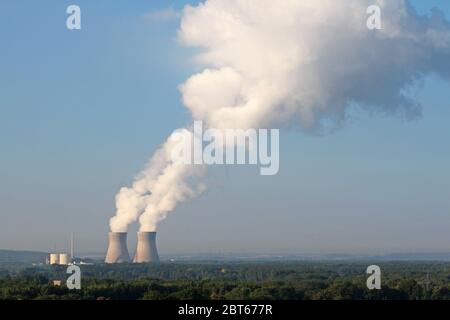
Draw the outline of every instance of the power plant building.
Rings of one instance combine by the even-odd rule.
[[[59,263],[59,254],[57,253],[51,253],[49,256],[49,264],[52,265],[58,265]]]
[[[135,263],[140,263],[155,262],[159,261],[159,257],[156,245],[156,232],[138,232],[137,237],[137,245],[135,255],[133,261]],[[105,263],[110,264],[131,262],[131,261],[127,247],[127,232],[109,232],[109,243]]]
[[[69,265],[69,255],[66,253],[61,253],[59,256],[59,264],[62,265]]]
[[[105,262],[109,264],[130,262],[130,258],[127,247],[127,232],[109,232],[109,244]]]
[[[138,232],[138,238],[136,251],[135,256],[133,262],[135,263],[139,263],[154,262],[159,261],[159,258],[156,245],[156,232]]]
[[[71,261],[70,260],[69,255],[66,253],[51,253],[49,254],[48,263],[51,265],[69,265]]]

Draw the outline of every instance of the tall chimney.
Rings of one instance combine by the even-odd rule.
[[[115,263],[119,263],[130,262],[130,259],[127,247],[127,232],[109,232],[109,245],[105,262],[110,264]]]
[[[159,261],[159,258],[156,246],[156,232],[138,232],[138,239],[136,253],[133,262],[136,263],[154,262]]]

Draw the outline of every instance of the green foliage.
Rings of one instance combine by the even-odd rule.
[[[408,263],[392,262],[379,264],[382,270],[382,290],[368,290],[366,286],[367,277],[365,270],[369,263],[331,262],[264,262],[244,263],[204,262],[195,264],[189,263],[168,263],[133,265],[129,264],[111,266],[102,264],[91,266],[82,266],[82,289],[70,291],[63,285],[67,276],[63,267],[36,266],[31,268],[26,265],[0,266],[0,299],[18,300],[23,299],[50,300],[65,299],[76,300],[80,299],[93,300],[169,300],[223,299],[244,300],[304,300],[311,299],[342,300],[393,300],[420,299],[450,300],[450,263]],[[52,280],[62,280],[62,287],[54,286]]]

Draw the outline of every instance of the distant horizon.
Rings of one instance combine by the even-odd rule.
[[[426,255],[430,256],[435,255],[448,255],[448,259],[450,260],[450,251],[438,251],[434,252],[416,251],[392,252],[376,253],[362,253],[340,252],[300,252],[296,253],[268,252],[231,252],[233,251],[221,252],[171,252],[161,253],[160,256],[164,258],[177,257],[193,257],[197,259],[203,257],[213,257],[234,258],[243,257],[244,259],[249,258],[264,257],[273,258],[277,257],[282,258],[295,257],[299,258],[314,259],[324,257],[348,257],[349,260],[353,257],[359,257],[374,258],[378,257],[383,258],[390,256],[422,256]],[[0,253],[5,251],[16,252],[44,253],[63,252],[68,252],[66,251],[57,251],[27,250],[0,248]],[[82,251],[75,254],[76,257],[104,257],[106,252],[94,252]]]

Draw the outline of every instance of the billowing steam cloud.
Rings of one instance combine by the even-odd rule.
[[[168,213],[175,208],[178,203],[190,198],[194,197],[202,192],[205,188],[203,184],[197,179],[204,174],[204,167],[199,165],[194,166],[186,165],[180,162],[172,162],[172,150],[177,143],[183,139],[195,139],[189,130],[185,129],[175,131],[161,147],[156,152],[147,166],[136,178],[131,188],[123,187],[116,196],[116,204],[117,212],[110,222],[111,230],[115,232],[125,232],[129,224],[134,221],[141,215],[140,221],[141,225],[140,231],[147,232],[155,231],[157,223],[165,218]]]
[[[184,104],[190,111],[194,119],[204,120],[207,126],[221,129],[232,128],[256,128],[280,126],[298,123],[303,130],[327,129],[330,123],[338,126],[345,118],[348,105],[356,105],[375,111],[399,115],[409,118],[420,114],[421,106],[405,93],[428,74],[434,73],[450,79],[450,26],[441,13],[436,11],[429,17],[419,16],[406,0],[282,0],[209,0],[195,7],[187,6],[183,13],[179,37],[183,44],[202,48],[197,60],[206,66],[204,71],[192,76],[180,87]],[[179,202],[198,195],[204,188],[199,182],[204,168],[171,163],[169,155],[174,137],[172,135],[156,154],[150,164],[136,179],[131,188],[123,188],[116,197],[117,214],[111,221],[112,231],[122,231],[140,216],[141,231],[151,231]],[[366,24],[368,7],[375,4],[381,7],[382,30],[369,30]],[[191,134],[188,129],[183,134]]]

